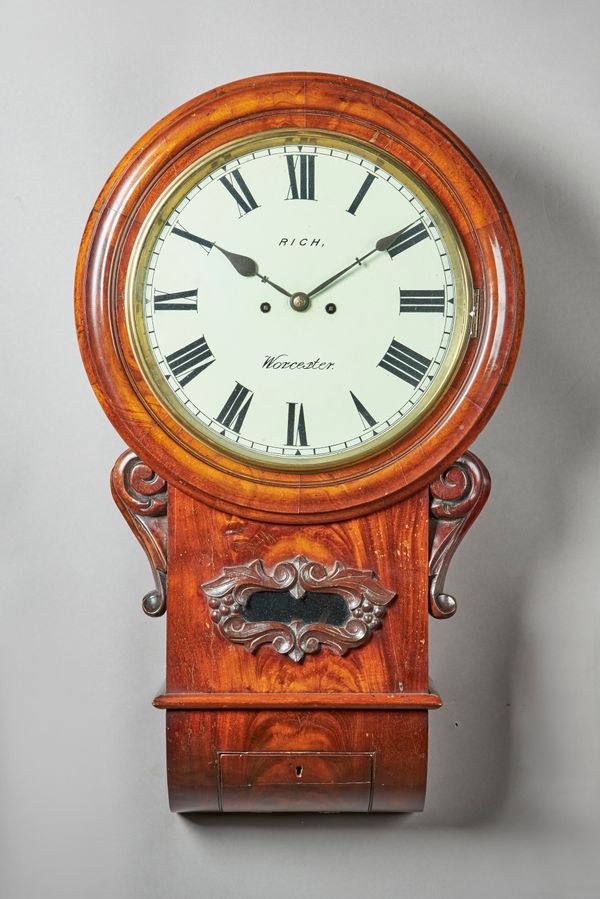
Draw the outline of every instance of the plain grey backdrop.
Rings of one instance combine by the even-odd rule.
[[[599,134],[599,11],[595,1],[395,2],[120,0],[5,3],[1,13],[1,359],[3,509],[0,671],[0,895],[5,899],[61,899],[333,897],[592,899],[598,895],[598,796],[597,561],[599,553]],[[150,620],[140,611],[140,598],[151,586],[150,568],[109,496],[108,472],[123,446],[93,396],[80,361],[72,318],[72,282],[77,249],[86,217],[106,177],[131,144],[161,116],[196,94],[241,76],[292,69],[331,71],[374,81],[417,101],[460,135],[487,168],[507,202],[521,242],[529,292],[525,336],[512,386],[475,447],[492,472],[493,490],[488,506],[454,560],[447,585],[461,605],[453,621],[432,623],[431,672],[446,705],[431,715],[429,794],[424,814],[381,817],[178,817],[167,811],[163,714],[149,705],[164,676],[164,620]]]

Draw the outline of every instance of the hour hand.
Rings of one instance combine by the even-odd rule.
[[[244,277],[251,277],[255,276],[259,277],[262,282],[266,283],[284,295],[290,297],[291,293],[273,282],[265,276],[260,275],[258,265],[252,258],[241,254],[234,253],[226,249],[215,243],[178,228],[172,228],[174,233],[209,249],[213,247],[225,256],[237,272]]]
[[[259,277],[262,282],[268,284],[276,290],[286,296],[291,298],[291,293],[278,285],[265,276],[260,274],[257,263],[249,257],[226,250],[215,243],[214,247],[222,253],[228,260],[239,274],[245,277],[251,277],[255,276]]]
[[[258,275],[258,266],[256,262],[249,257],[231,252],[214,243],[213,246],[225,256],[239,274],[245,277],[250,277]]]

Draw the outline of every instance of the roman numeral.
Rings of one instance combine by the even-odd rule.
[[[393,245],[387,250],[391,258],[392,258],[429,236],[426,228],[421,221],[408,226],[401,231]]]
[[[400,313],[407,312],[420,312],[443,313],[445,308],[444,303],[445,293],[443,289],[439,290],[404,290],[400,289]]]
[[[287,438],[286,445],[291,446],[308,446],[307,440],[304,411],[302,404],[288,403]]]
[[[201,246],[208,252],[213,247],[213,243],[199,236],[193,234],[181,228],[174,227],[171,233],[184,238]]]
[[[235,169],[231,176],[225,175],[219,179],[223,185],[236,202],[240,217],[259,207],[239,171]],[[237,188],[233,183],[232,179],[237,183]]]
[[[287,199],[315,200],[315,155],[289,155],[286,157],[290,186],[288,192]]]
[[[155,291],[154,298],[154,307],[155,311],[168,310],[192,310],[197,311],[198,307],[198,291],[197,290],[191,290],[168,293],[159,293]]]
[[[183,387],[215,361],[214,357],[204,337],[204,335],[186,346],[166,356],[166,360],[179,383]]]
[[[362,202],[367,192],[375,179],[375,174],[368,174],[365,178],[359,190],[347,211],[350,214],[354,215]]]
[[[237,382],[236,385],[216,419],[222,425],[239,434],[242,426],[254,394],[249,389]]]
[[[353,401],[357,411],[365,428],[372,427],[376,424],[376,420],[351,390],[350,395]]]
[[[378,365],[410,384],[417,387],[425,374],[432,360],[407,347],[393,339],[388,350]]]

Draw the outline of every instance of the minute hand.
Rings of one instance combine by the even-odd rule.
[[[360,265],[368,258],[377,252],[384,252],[389,250],[405,230],[403,229],[378,240],[374,248],[362,256],[356,258],[354,262],[344,268],[320,284],[307,294],[311,299],[328,287],[349,271]]]

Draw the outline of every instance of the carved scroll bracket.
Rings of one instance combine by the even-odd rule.
[[[457,606],[455,598],[443,592],[445,578],[450,561],[461,540],[481,511],[490,493],[491,481],[488,470],[478,457],[470,452],[466,452],[435,481],[430,486],[430,506],[429,523],[430,527],[429,572],[429,611],[435,618],[449,618],[455,613]]]
[[[142,606],[145,613],[152,617],[158,617],[166,612],[167,540],[167,485],[164,479],[159,476],[137,456],[131,450],[127,450],[119,458],[113,468],[111,476],[111,488],[114,499],[130,527],[145,551],[152,567],[156,587],[143,597]]]
[[[383,587],[373,571],[353,569],[337,560],[330,569],[301,555],[292,559],[280,562],[270,572],[266,571],[262,560],[255,560],[245,565],[224,568],[218,577],[201,585],[207,597],[212,619],[223,637],[231,642],[243,644],[250,652],[254,652],[263,644],[270,644],[278,653],[285,654],[298,663],[306,654],[316,653],[323,646],[342,656],[347,650],[362,645],[381,624],[386,612],[386,606],[393,600],[395,593]],[[248,615],[248,604],[254,594],[265,594],[287,594],[290,609],[293,601],[316,594],[323,594],[343,600],[346,605],[346,620],[342,623],[327,623],[327,619],[308,622],[304,620],[253,620]]]

